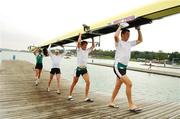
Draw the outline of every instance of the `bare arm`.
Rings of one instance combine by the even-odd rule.
[[[120,24],[119,26],[115,33],[114,38],[115,42],[119,42],[119,36],[121,29]]]
[[[52,44],[49,45],[47,51],[48,49],[48,53],[51,57],[52,54],[51,49],[50,51],[51,45]]]
[[[94,38],[92,38],[92,47],[91,45],[90,49],[94,49],[95,47]]]
[[[67,53],[67,52],[64,47],[63,45],[61,46],[63,49],[63,53],[61,55],[63,58]]]
[[[47,50],[50,51],[51,45],[50,43]]]
[[[82,35],[83,34],[79,33],[79,37],[77,43],[77,48],[80,48],[81,44],[81,39]]]
[[[136,44],[138,44],[142,42],[143,40],[142,34],[140,28],[141,27],[137,27],[135,28],[138,32],[138,39],[136,40]]]
[[[36,48],[32,51],[34,55],[36,55],[38,51],[38,48]]]

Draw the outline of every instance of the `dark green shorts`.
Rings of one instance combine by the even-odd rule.
[[[121,64],[123,63],[117,63],[119,64],[115,64],[115,66],[113,68],[114,72],[119,79],[122,77],[120,76],[126,75],[126,73],[127,65]]]
[[[77,67],[76,70],[76,75],[74,76],[79,77],[81,74],[82,76],[88,72],[86,67],[80,68],[81,67]]]

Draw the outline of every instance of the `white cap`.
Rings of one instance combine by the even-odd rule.
[[[129,24],[125,22],[121,22],[123,23],[120,23],[120,27],[123,28],[130,26],[129,25]]]
[[[59,50],[58,49],[54,49],[56,50],[54,51],[59,53]]]

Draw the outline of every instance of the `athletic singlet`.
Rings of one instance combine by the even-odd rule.
[[[36,58],[36,63],[42,64],[43,56],[42,54],[37,53]]]
[[[136,41],[130,41],[124,42],[126,41],[119,40],[119,42],[114,45],[116,45],[115,60],[115,64],[118,64],[118,62],[124,64],[124,65],[128,65],[128,64],[130,57],[131,52],[131,48],[136,45]]]

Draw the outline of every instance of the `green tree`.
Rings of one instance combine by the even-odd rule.
[[[169,54],[169,56],[168,60],[171,61],[174,59],[172,58],[180,59],[180,53],[176,52],[171,52],[173,53]]]

